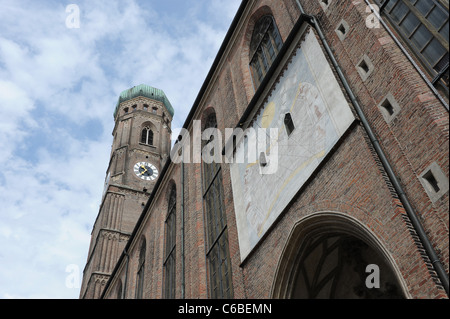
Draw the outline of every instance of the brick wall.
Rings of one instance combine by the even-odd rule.
[[[421,218],[428,234],[434,245],[442,255],[442,260],[448,272],[448,193],[435,203],[431,202],[419,180],[421,172],[432,163],[436,162],[448,177],[448,113],[440,102],[432,93],[418,73],[390,37],[383,27],[371,29],[366,27],[365,20],[368,16],[365,1],[332,1],[326,14],[321,14],[321,9],[315,1],[305,1],[304,7],[319,15],[328,40],[339,62],[395,171],[400,179],[412,204]],[[401,111],[393,121],[387,124],[377,106],[388,93],[392,94],[400,106]],[[367,81],[362,81],[355,67],[365,53],[376,67]],[[350,24],[351,31],[342,43],[334,31],[342,18]]]
[[[365,20],[368,15],[364,1],[331,1],[325,13],[318,0],[300,0],[306,12],[317,16],[335,56],[407,194],[448,272],[448,192],[436,202],[431,201],[420,182],[420,173],[435,161],[448,177],[448,114],[383,28],[375,29],[366,28]],[[338,212],[356,219],[380,242],[394,262],[410,298],[442,298],[446,296],[444,290],[437,285],[434,272],[418,240],[407,215],[361,125],[357,121],[328,156],[246,260],[241,262],[229,167],[222,165],[225,210],[227,218],[234,298],[269,298],[279,262],[293,226],[304,217],[323,211]],[[201,119],[208,108],[215,108],[219,129],[234,127],[255,93],[249,70],[248,47],[255,20],[263,14],[272,12],[284,41],[287,37],[300,14],[294,0],[277,1],[261,0],[249,4],[223,57],[199,105],[195,105],[194,119]],[[177,184],[177,232],[176,253],[177,285],[176,296],[181,297],[181,274],[181,166],[172,163],[131,246],[128,279],[127,297],[134,298],[139,244],[142,237],[146,239],[148,267],[144,298],[162,298],[163,290],[164,222],[167,211],[167,186],[170,179]],[[208,298],[207,262],[205,255],[205,218],[203,210],[203,194],[200,164],[185,164],[185,280],[186,298]],[[400,107],[400,112],[388,123],[378,105],[390,92]],[[362,78],[357,66],[365,55],[370,61],[374,69],[367,78]],[[344,40],[340,39],[335,30],[344,19],[350,28]],[[115,274],[116,278],[124,278],[125,266]],[[108,296],[113,297],[114,285],[110,286]]]

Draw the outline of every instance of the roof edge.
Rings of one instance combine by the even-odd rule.
[[[174,113],[174,109],[171,104],[169,100],[165,94],[163,90],[155,88],[145,84],[141,84],[130,88],[121,92],[121,93],[116,104],[115,110],[113,114],[114,118],[116,117],[120,104],[124,102],[140,96],[148,98],[154,100],[162,102],[169,113],[173,117]]]

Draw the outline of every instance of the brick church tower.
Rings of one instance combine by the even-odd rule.
[[[109,164],[106,174],[105,185],[99,212],[92,231],[88,257],[83,276],[80,298],[98,298],[110,276],[124,248],[147,201],[162,168],[169,156],[171,141],[171,123],[174,111],[169,101],[163,91],[143,84],[124,91],[120,94],[114,113],[115,125],[112,135],[114,136]]]

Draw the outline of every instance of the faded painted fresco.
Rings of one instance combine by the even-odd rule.
[[[255,131],[259,128],[278,128],[276,138],[268,139],[266,154],[278,145],[278,155],[275,161],[272,157],[264,167],[259,161],[252,163],[247,162],[231,164],[231,174],[241,256],[242,261],[247,256],[305,182],[352,123],[354,117],[313,32],[309,31],[301,45],[297,50],[288,67],[253,123]],[[235,154],[247,154],[248,148],[247,139],[241,139]],[[263,170],[268,170],[272,164],[273,174],[262,174]],[[292,120],[289,124],[289,115]]]

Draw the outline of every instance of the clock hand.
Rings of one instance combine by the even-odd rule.
[[[142,175],[147,172],[147,170],[145,166],[141,165],[141,169],[142,168],[145,170],[141,172],[140,175]]]

